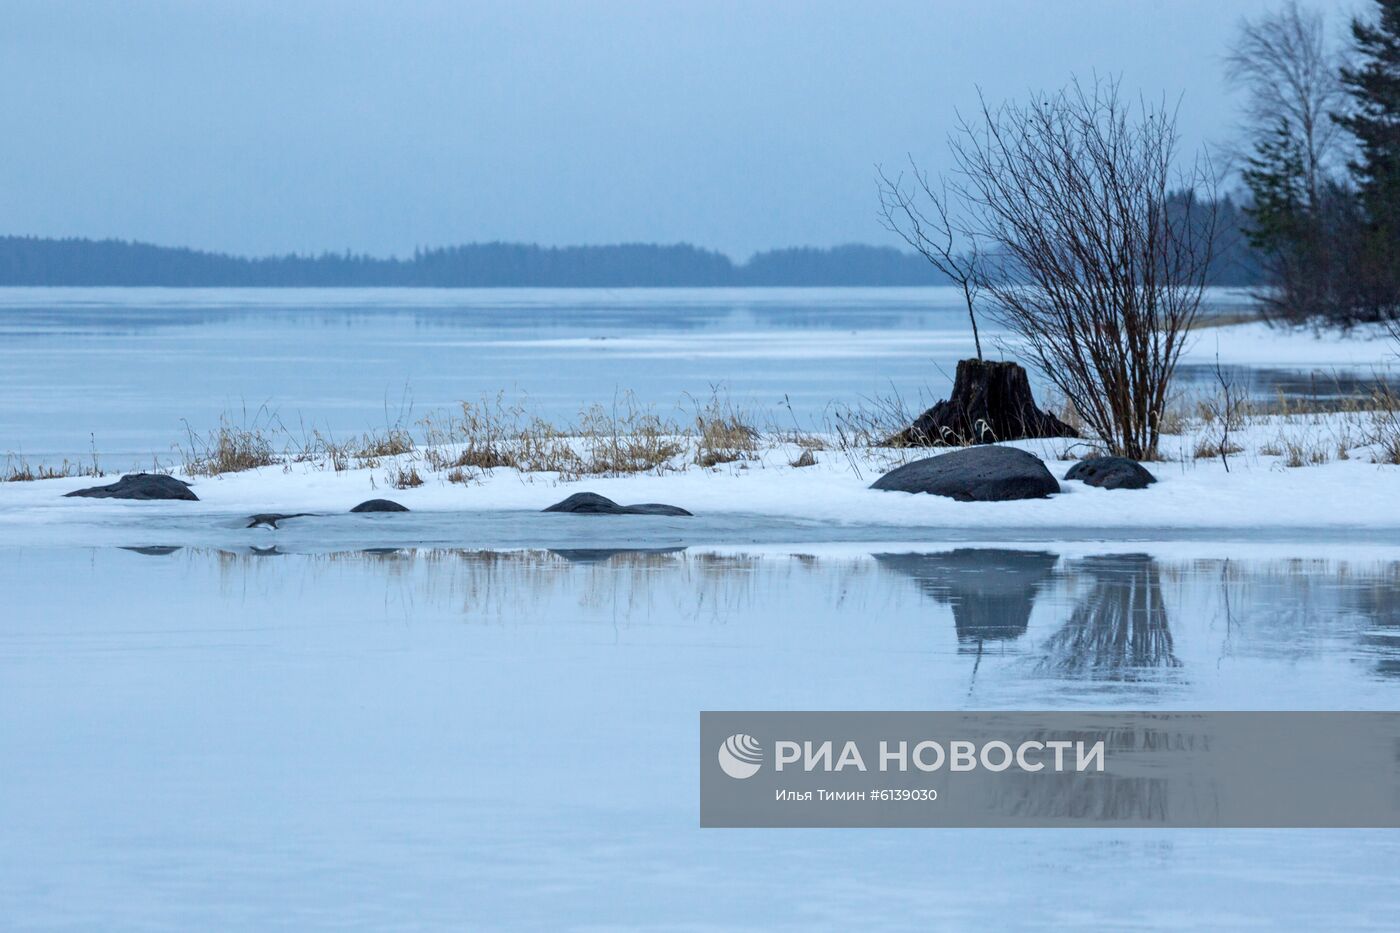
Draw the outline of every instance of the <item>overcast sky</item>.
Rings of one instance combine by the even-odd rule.
[[[993,99],[1060,85],[1073,74],[1116,73],[1128,88],[1182,96],[1181,125],[1192,145],[1229,136],[1235,102],[1225,93],[1220,59],[1239,17],[1277,6],[1279,0],[923,0],[919,2],[459,2],[81,3],[0,1],[0,233],[109,236],[243,252],[344,250],[405,254],[417,246],[499,239],[555,244],[685,240],[742,256],[769,246],[891,241],[875,220],[874,164],[899,162],[908,151],[937,168],[954,109],[972,101],[977,84]]]

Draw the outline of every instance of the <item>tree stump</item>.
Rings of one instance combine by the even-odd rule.
[[[1037,437],[1079,437],[1078,433],[1055,416],[1036,407],[1025,368],[1013,362],[964,359],[959,362],[950,398],[939,402],[919,416],[909,427],[885,439],[880,446],[909,447],[963,446]]]

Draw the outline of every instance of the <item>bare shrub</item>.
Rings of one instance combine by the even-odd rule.
[[[1215,427],[1219,435],[1212,445],[1220,457],[1226,472],[1230,471],[1228,456],[1244,449],[1230,440],[1231,431],[1243,427],[1244,399],[1235,388],[1233,376],[1222,367],[1217,353],[1215,371],[1218,393],[1203,400],[1201,404],[1206,423]],[[1200,457],[1201,448],[1198,444],[1196,457]]]
[[[1379,388],[1373,394],[1368,418],[1362,429],[1364,443],[1372,445],[1374,462],[1400,466],[1400,395],[1388,388]]]
[[[1202,299],[1214,232],[1214,180],[1201,158],[1178,173],[1176,115],[1163,105],[1124,103],[1116,81],[1097,80],[994,109],[984,101],[972,121],[962,120],[951,144],[958,182],[954,190],[966,207],[968,234],[979,247],[981,283],[994,318],[1023,338],[1031,359],[1114,453],[1141,459],[1156,458],[1170,381]]]

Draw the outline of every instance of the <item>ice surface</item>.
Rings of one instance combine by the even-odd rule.
[[[978,627],[979,568],[992,575],[1012,557],[905,540],[872,545],[750,546],[636,551],[419,549],[269,554],[250,549],[3,548],[0,575],[7,608],[0,623],[0,911],[12,927],[242,929],[356,927],[737,929],[886,928],[1361,928],[1394,917],[1400,841],[1390,832],[700,831],[697,813],[697,714],[700,709],[1394,708],[1400,663],[1395,553],[1146,542],[1022,545],[1020,560],[1040,569],[1018,593],[1025,626]],[[1098,586],[1122,578],[1161,594],[1154,652],[1118,651],[1144,623],[1096,611]],[[1013,617],[1007,596],[993,584],[999,618]]]

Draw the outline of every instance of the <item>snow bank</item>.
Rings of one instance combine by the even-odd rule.
[[[1400,364],[1396,344],[1380,328],[1358,328],[1346,335],[1333,331],[1318,333],[1299,329],[1273,328],[1262,322],[1203,328],[1191,333],[1181,360],[1189,364],[1212,364],[1218,355],[1222,364],[1268,368],[1297,369],[1305,371],[1334,369],[1392,371]]]
[[[1400,467],[1373,463],[1364,448],[1350,450],[1349,459],[1335,459],[1335,437],[1344,430],[1338,418],[1312,416],[1291,425],[1321,451],[1333,450],[1329,463],[1287,468],[1282,457],[1257,453],[1285,419],[1264,420],[1232,436],[1252,452],[1231,456],[1228,472],[1219,459],[1190,459],[1188,438],[1168,439],[1163,448],[1178,459],[1149,465],[1160,481],[1144,491],[1104,490],[1061,480],[1062,493],[1049,499],[969,504],[939,497],[870,490],[869,484],[897,461],[937,452],[818,451],[816,466],[793,468],[797,447],[770,446],[757,459],[706,469],[691,465],[661,473],[562,481],[558,475],[501,469],[476,475],[470,483],[449,483],[440,474],[423,471],[424,486],[399,490],[388,486],[391,464],[336,472],[314,464],[292,464],[215,477],[189,477],[201,502],[153,503],[62,498],[64,493],[95,483],[87,477],[0,484],[0,534],[17,544],[34,525],[56,522],[134,525],[151,516],[310,511],[344,512],[364,499],[383,496],[397,500],[416,512],[538,511],[572,493],[589,489],[623,503],[662,502],[682,506],[699,515],[738,514],[826,525],[822,538],[842,541],[843,528],[877,525],[996,533],[998,529],[1094,529],[1125,533],[1137,530],[1281,529],[1400,530]],[[1062,459],[1067,441],[1029,441],[1018,444],[1045,458],[1054,476],[1062,478],[1074,461]]]

